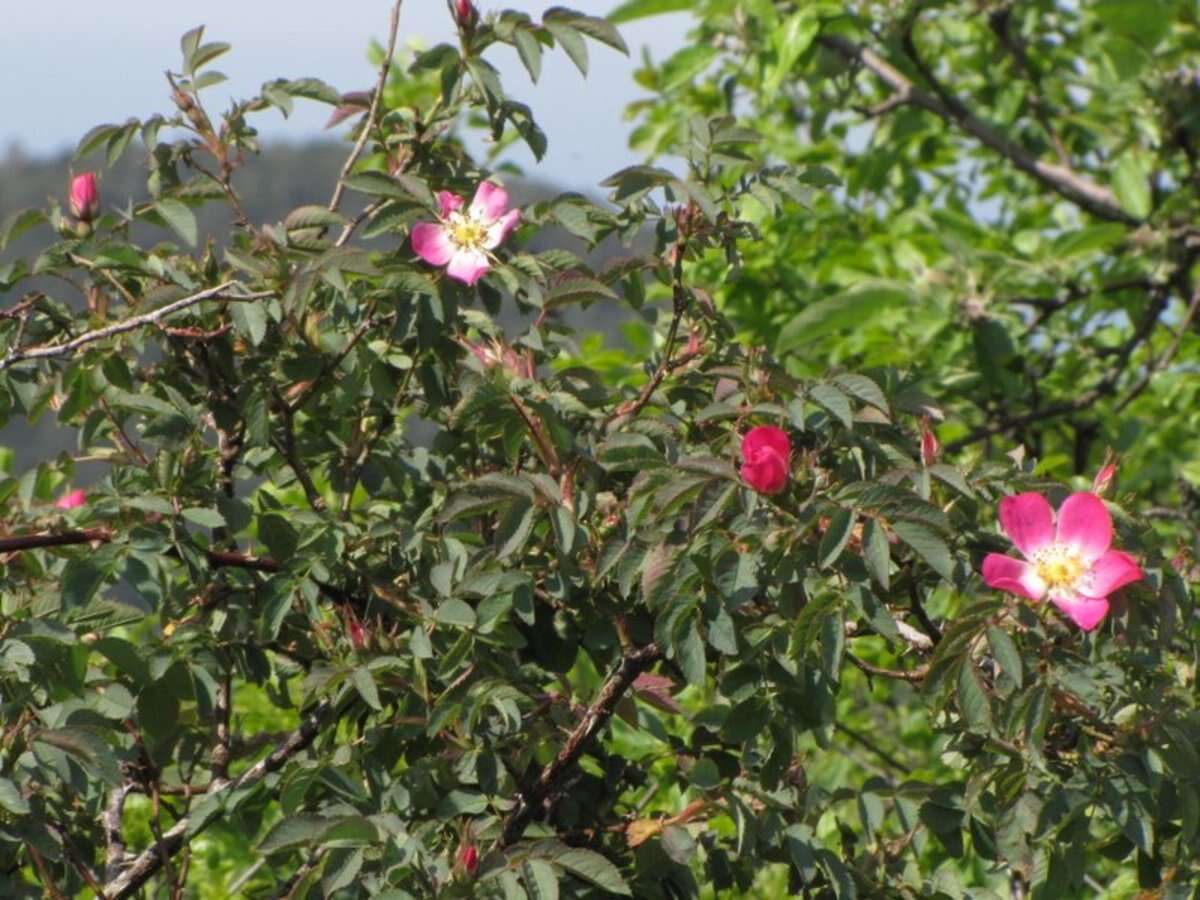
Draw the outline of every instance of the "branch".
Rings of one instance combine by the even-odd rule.
[[[109,528],[99,527],[87,529],[57,533],[39,533],[0,538],[0,554],[19,552],[34,549],[76,545],[94,542],[107,543],[114,539],[114,534]],[[229,567],[273,573],[280,570],[280,563],[268,557],[257,557],[235,552],[208,549],[204,552],[210,564],[215,568]]]
[[[112,881],[119,873],[125,857],[126,846],[123,831],[123,813],[126,797],[131,788],[128,784],[112,789],[109,802],[102,816],[102,821],[106,838],[106,848],[104,877],[106,881]]]
[[[845,656],[858,668],[869,676],[877,676],[897,680],[903,680],[912,683],[918,683],[924,680],[929,670],[929,665],[923,665],[911,670],[895,670],[879,667],[868,663],[848,651]]]
[[[1138,224],[1137,220],[1122,209],[1109,189],[1087,179],[1063,165],[1048,163],[1039,159],[1019,144],[972,114],[966,105],[952,95],[927,71],[923,72],[937,91],[938,97],[920,89],[906,76],[872,50],[839,35],[823,35],[818,39],[822,45],[840,54],[845,59],[859,63],[878,77],[904,101],[933,113],[948,122],[956,123],[966,132],[1025,172],[1056,192],[1099,218],[1130,224]]]
[[[364,148],[376,121],[394,53],[398,30],[400,11],[404,0],[396,0],[391,12],[389,22],[389,37],[380,69],[376,88],[373,94],[370,106],[360,134],[350,155],[344,164],[328,208],[332,212],[336,212],[340,204],[345,188],[345,180],[360,156]]]
[[[226,291],[238,282],[228,281],[165,305],[149,313],[133,317],[106,327],[84,333],[64,343],[23,350],[15,346],[0,360],[0,372],[17,363],[33,359],[51,358],[69,355],[83,346],[151,324],[155,324],[174,313],[209,299],[225,299],[248,301],[273,296],[275,292],[259,292],[248,294],[226,295]]]
[[[504,820],[496,845],[497,849],[504,849],[519,840],[530,821],[567,771],[583,754],[592,740],[606,725],[617,705],[636,678],[662,657],[657,645],[651,644],[623,655],[615,671],[602,687],[598,695],[553,761],[546,766],[531,789],[522,793],[514,808]]]
[[[158,846],[151,846],[138,855],[124,871],[105,885],[104,891],[110,900],[120,900],[137,892],[169,859],[177,853],[206,826],[207,821],[192,825],[192,815],[182,818],[162,835],[161,853]],[[278,745],[273,752],[232,781],[224,781],[210,790],[209,796],[227,794],[258,782],[271,773],[279,770],[293,757],[310,746],[324,725],[327,716],[333,708],[333,703],[327,700],[320,703],[299,728]]]

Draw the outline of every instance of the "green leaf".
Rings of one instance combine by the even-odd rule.
[[[797,316],[785,324],[780,331],[776,346],[777,352],[783,353],[798,348],[830,333],[852,327],[860,327],[874,316],[885,310],[909,305],[912,301],[911,291],[905,286],[884,282],[863,284],[833,297],[810,304]]]
[[[582,74],[586,76],[588,72],[588,53],[586,45],[580,32],[560,21],[544,20],[543,23],[546,28],[553,36]]]
[[[818,551],[818,564],[821,569],[827,568],[837,560],[848,543],[852,535],[855,517],[853,510],[846,508],[838,510],[831,518],[828,526],[821,540]]]
[[[190,246],[195,246],[198,239],[198,228],[195,215],[188,206],[179,200],[165,198],[158,201],[154,207],[166,224],[173,230]]]
[[[609,860],[597,853],[588,850],[570,849],[554,855],[553,862],[580,878],[606,891],[623,896],[632,896],[631,891],[617,868]]]
[[[1019,690],[1023,684],[1023,670],[1021,656],[1011,636],[1006,632],[995,626],[988,626],[987,631],[987,639],[996,660],[1004,671],[1013,681]]]
[[[591,38],[629,56],[629,48],[621,35],[612,22],[606,19],[587,15],[561,7],[554,7],[547,10],[543,16],[543,22],[548,27],[550,22],[557,22],[567,24]]]
[[[776,55],[776,59],[764,81],[763,92],[768,97],[776,93],[785,80],[790,78],[793,67],[802,54],[808,50],[819,29],[819,19],[812,9],[802,7],[788,18],[772,35],[772,44]]]
[[[521,874],[530,900],[558,900],[559,895],[558,884],[558,877],[553,867],[547,862],[540,859],[531,858],[524,861],[521,865]]]
[[[190,507],[182,510],[181,515],[189,521],[204,528],[219,528],[226,526],[226,520],[217,510],[197,507]]]
[[[274,825],[258,844],[257,851],[265,855],[270,855],[310,844],[319,839],[328,826],[328,819],[314,815],[297,815],[293,814],[282,819]]]
[[[61,596],[64,607],[82,607],[88,603],[105,578],[106,573],[90,559],[85,557],[75,557],[68,561],[61,576]]]
[[[26,815],[31,811],[28,802],[21,793],[16,783],[6,778],[0,778],[0,806],[16,815]]]
[[[884,529],[875,519],[869,519],[865,522],[863,534],[864,558],[869,574],[885,591],[889,589],[890,579],[890,548]]]
[[[1120,206],[1134,218],[1145,219],[1151,211],[1152,201],[1149,179],[1135,151],[1127,151],[1117,161],[1113,171],[1113,189]]]
[[[445,624],[469,628],[473,628],[476,623],[476,615],[474,609],[462,600],[452,598],[445,601],[437,610],[436,617],[438,622]]]
[[[675,12],[687,12],[693,8],[693,0],[628,0],[611,11],[606,17],[608,21],[614,24],[620,24],[652,16]]]
[[[308,205],[296,209],[289,213],[282,224],[289,231],[312,228],[335,228],[344,226],[346,222],[344,217],[319,205]]]
[[[382,707],[374,677],[369,669],[364,666],[355,669],[352,674],[352,681],[356,690],[365,702],[374,710],[381,711]]]
[[[964,658],[959,669],[957,698],[959,709],[969,729],[974,732],[986,734],[991,731],[991,710],[988,696],[970,659]]]
[[[533,33],[527,29],[518,27],[513,33],[513,41],[520,59],[528,72],[532,80],[535,84],[540,77],[542,65],[542,50],[541,43]]]
[[[916,522],[896,521],[892,523],[892,529],[900,539],[912,549],[946,580],[952,581],[954,564],[951,552],[947,544],[937,533],[927,526]]]
[[[815,384],[808,391],[809,398],[828,410],[846,429],[853,428],[853,413],[848,398],[840,389],[828,384]]]

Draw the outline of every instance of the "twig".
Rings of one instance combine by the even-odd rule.
[[[183,817],[162,836],[161,844],[149,847],[136,857],[121,874],[107,883],[104,888],[110,900],[121,900],[135,893],[162,867],[169,857],[179,852],[184,845],[202,831],[207,822],[194,827],[189,814]],[[258,782],[271,773],[279,770],[293,757],[310,746],[326,723],[327,718],[333,709],[333,703],[327,700],[320,703],[298,728],[279,744],[273,752],[236,778],[213,787],[209,795],[225,794]]]
[[[839,35],[822,35],[818,39],[822,45],[865,67],[908,102],[958,125],[966,132],[1025,172],[1061,195],[1100,218],[1135,225],[1137,220],[1122,209],[1109,189],[1095,183],[1064,166],[1043,161],[990,125],[975,117],[965,105],[950,94],[936,80],[930,81],[940,96],[931,94],[915,86],[911,80],[872,50]]]
[[[612,427],[615,423],[634,416],[644,408],[669,372],[673,369],[672,357],[680,323],[687,306],[687,292],[683,283],[683,263],[686,241],[682,235],[673,247],[672,286],[673,312],[667,335],[662,358],[655,370],[636,398],[618,407],[605,424],[606,429]]]
[[[181,310],[210,299],[226,299],[244,301],[251,301],[273,296],[274,292],[269,291],[246,294],[226,295],[226,291],[235,285],[237,281],[228,281],[165,305],[149,313],[133,317],[106,327],[84,333],[69,341],[59,344],[22,350],[15,345],[0,362],[0,372],[17,363],[30,360],[51,358],[69,355],[83,346],[157,322]]]
[[[76,545],[94,542],[107,543],[114,539],[114,534],[107,526],[88,529],[56,533],[45,532],[0,538],[0,554],[19,552],[34,549]],[[280,563],[268,557],[259,557],[235,552],[208,549],[204,551],[209,563],[215,568],[226,567],[273,573],[280,570]]]
[[[855,666],[868,675],[917,683],[923,681],[929,670],[929,665],[923,665],[911,670],[895,670],[879,667],[868,663],[848,651],[846,655]]]
[[[519,840],[528,824],[567,771],[579,759],[593,739],[606,725],[617,705],[636,678],[662,657],[657,645],[651,644],[623,655],[616,669],[602,687],[598,695],[553,761],[546,765],[534,785],[519,796],[515,807],[504,820],[496,844],[497,849],[507,848]]]
[[[106,841],[105,868],[104,877],[107,882],[118,876],[125,857],[126,846],[123,831],[123,813],[126,797],[131,788],[127,783],[111,790],[109,802],[102,817]]]
[[[303,489],[310,506],[316,513],[324,513],[326,504],[315,484],[304,462],[299,456],[296,445],[293,409],[282,396],[275,394],[277,408],[283,419],[283,438],[281,442],[276,442],[276,447],[282,453]]]
[[[356,217],[345,225],[340,235],[334,243],[334,248],[341,248],[347,243],[357,228],[376,213],[386,204],[387,200],[378,200],[365,207]]]
[[[390,14],[388,42],[380,68],[378,80],[367,115],[363,123],[361,132],[350,155],[343,166],[328,208],[332,212],[336,212],[340,204],[345,188],[345,181],[363,151],[375,123],[385,89],[396,44],[400,13],[403,0],[396,0]]]
[[[911,768],[900,761],[894,756],[862,734],[839,721],[834,721],[835,729],[842,732],[854,741],[877,756],[892,768],[906,775],[912,772]]]
[[[1147,387],[1155,373],[1164,369],[1175,356],[1200,307],[1200,291],[1197,291],[1193,296],[1170,344],[1158,359],[1148,364],[1142,374],[1129,391],[1115,406],[1115,412],[1120,413]]]
[[[232,680],[231,675],[227,672],[217,688],[214,706],[214,743],[211,754],[210,765],[213,781],[222,782],[228,779],[228,769],[230,761],[230,727]]]

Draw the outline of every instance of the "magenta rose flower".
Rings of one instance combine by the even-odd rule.
[[[1067,497],[1056,514],[1044,496],[1031,492],[1002,498],[999,507],[1001,526],[1025,559],[990,552],[982,563],[982,575],[988,586],[1036,601],[1046,596],[1080,628],[1090,631],[1097,627],[1109,611],[1108,596],[1119,588],[1142,578],[1142,571],[1132,555],[1110,548],[1113,535],[1112,520],[1102,500],[1093,493],[1081,492]]]
[[[69,192],[69,207],[72,215],[81,222],[90,223],[98,216],[100,208],[100,201],[95,172],[85,172],[74,177],[71,182]]]
[[[743,436],[741,445],[742,465],[740,472],[742,479],[758,493],[773,494],[780,492],[786,485],[789,477],[791,451],[790,440],[783,430],[774,426],[756,426]]]
[[[412,247],[425,262],[438,267],[445,266],[448,276],[473,286],[491,267],[489,252],[499,246],[518,222],[520,214],[518,209],[508,209],[508,194],[503,188],[485,180],[479,184],[470,206],[463,210],[463,198],[445,191],[438,193],[439,217],[438,222],[419,222],[412,228]]]

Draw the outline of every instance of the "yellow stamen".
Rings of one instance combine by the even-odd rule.
[[[1077,582],[1086,574],[1088,567],[1083,558],[1072,548],[1058,544],[1054,544],[1037,553],[1033,561],[1037,573],[1049,588],[1062,590],[1074,588]]]
[[[455,214],[448,223],[450,238],[458,247],[466,249],[482,249],[487,236],[488,229],[485,224],[467,216]]]

